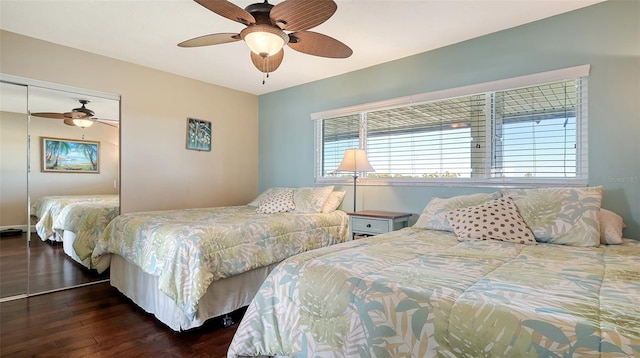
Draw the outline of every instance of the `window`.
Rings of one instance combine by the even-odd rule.
[[[416,184],[432,183],[459,184],[481,183],[490,185],[531,184],[575,185],[587,183],[586,140],[586,80],[585,76],[534,84],[536,78],[526,77],[526,85],[506,88],[514,81],[504,81],[448,91],[444,94],[428,94],[312,115],[317,125],[317,181],[335,181],[340,178],[349,178],[353,174],[336,172],[346,148],[365,148],[375,172],[362,174],[369,182]],[[483,86],[492,90],[460,94]]]

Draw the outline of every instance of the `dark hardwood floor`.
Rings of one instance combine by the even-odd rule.
[[[241,311],[232,315],[236,323],[227,329],[223,327],[220,319],[211,320],[201,327],[183,332],[174,332],[134,304],[107,283],[93,285],[0,303],[0,357],[110,357],[114,356],[129,357],[224,357],[241,317]]]
[[[27,259],[28,251],[26,243],[26,234],[21,235],[1,237],[0,240],[0,298],[13,296],[27,293]]]
[[[227,328],[223,328],[221,319],[210,320],[202,327],[184,332],[175,332],[138,307],[107,282],[61,291],[48,293],[0,303],[0,357],[133,357],[224,357],[243,312],[238,312],[231,315],[236,324]],[[43,292],[108,278],[108,273],[100,275],[83,267],[65,255],[61,244],[44,243],[34,234],[31,241],[30,256],[30,292]],[[0,297],[7,297],[26,293],[27,271],[26,233],[21,236],[1,237],[0,245]]]
[[[31,245],[27,251],[27,240],[25,232],[21,235],[2,237],[0,241],[0,297],[8,297],[27,293],[27,265],[29,261],[29,293],[45,292],[62,288],[108,279],[108,272],[99,275],[95,270],[89,270],[74,261],[64,253],[62,243],[43,242],[34,232],[31,237]]]

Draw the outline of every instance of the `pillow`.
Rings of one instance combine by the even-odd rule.
[[[476,194],[456,196],[451,198],[432,198],[423,211],[416,222],[413,226],[419,228],[446,231],[453,231],[446,217],[446,213],[455,209],[478,205],[491,200],[499,198],[500,194],[496,192],[491,194],[480,193]]]
[[[259,196],[249,203],[247,205],[251,206],[258,207],[261,201],[264,200],[269,200],[271,196],[283,191],[292,190],[292,188],[282,187],[277,187],[273,188],[270,188],[262,192]]]
[[[295,213],[320,213],[322,210],[324,205],[335,186],[325,186],[323,187],[303,187],[294,189],[293,199],[295,204]]]
[[[344,191],[332,191],[324,204],[321,212],[324,213],[330,213],[336,210],[340,205],[346,194],[346,192]]]
[[[283,190],[279,191],[271,196],[267,199],[261,200],[256,211],[256,213],[266,214],[271,213],[275,213],[286,212],[291,211],[295,209],[293,198],[293,189]]]
[[[525,222],[535,235],[536,241],[574,246],[598,246],[600,242],[599,213],[602,199],[602,186],[595,187],[573,188],[568,187],[527,189],[515,189],[503,190],[503,196],[512,198]]]
[[[486,240],[491,239],[501,241],[524,244],[536,244],[535,237],[518,212],[514,202],[509,198],[501,198],[489,201],[481,205],[458,209],[447,213],[446,217],[458,238],[459,241],[470,239],[479,240]]]
[[[625,227],[622,217],[615,213],[609,210],[601,208],[599,213],[600,233],[600,244],[622,244],[622,232]]]

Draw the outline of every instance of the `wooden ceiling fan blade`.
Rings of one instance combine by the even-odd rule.
[[[197,47],[214,45],[227,43],[241,40],[239,33],[216,33],[197,37],[189,40],[184,41],[178,44],[179,47]]]
[[[289,31],[300,31],[310,29],[321,24],[330,18],[337,11],[337,4],[332,0],[286,0],[272,7],[270,14],[270,18],[273,24]]]
[[[264,58],[257,54],[251,51],[251,59],[255,67],[260,71],[264,73],[270,73],[274,71],[279,67],[283,60],[284,54],[284,49],[282,49],[274,55]]]
[[[101,124],[107,125],[112,127],[119,128],[119,120],[105,119],[98,118],[96,121]]]
[[[66,118],[63,113],[45,112],[40,112],[38,113],[31,113],[32,116],[47,118],[60,119],[64,119]]]
[[[352,56],[353,50],[343,43],[333,38],[323,34],[309,31],[302,31],[289,34],[290,39],[288,46],[299,52],[311,55],[330,58],[346,58]]]
[[[229,19],[246,25],[253,24],[257,21],[255,19],[251,14],[245,10],[228,1],[224,0],[193,0],[197,3],[208,9],[213,12],[219,15]]]

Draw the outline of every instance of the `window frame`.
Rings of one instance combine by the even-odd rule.
[[[310,114],[315,123],[315,182],[319,184],[347,184],[353,181],[352,175],[338,176],[323,176],[323,120],[342,116],[358,114],[361,118],[368,112],[386,109],[390,109],[433,101],[450,99],[458,97],[486,94],[489,102],[489,95],[497,92],[576,79],[580,84],[578,88],[579,93],[576,105],[576,178],[534,177],[530,178],[514,177],[492,177],[491,160],[493,148],[492,134],[493,128],[493,119],[488,117],[486,121],[485,150],[485,165],[487,170],[482,178],[382,178],[367,177],[367,173],[361,173],[359,181],[360,185],[447,186],[520,187],[559,186],[586,186],[588,182],[587,104],[588,100],[587,80],[591,65],[583,65],[573,67],[467,86],[430,92],[416,95],[369,103]],[[359,135],[359,147],[364,149],[367,134],[360,124]]]

